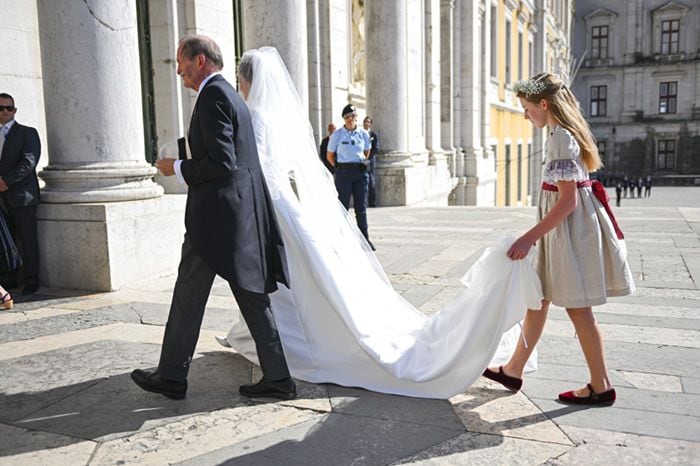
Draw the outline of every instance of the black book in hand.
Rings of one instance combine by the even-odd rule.
[[[177,139],[178,147],[178,159],[181,160],[186,160],[187,158],[186,143],[186,137],[182,137]]]

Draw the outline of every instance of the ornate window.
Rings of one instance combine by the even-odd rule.
[[[587,48],[588,52],[584,66],[609,66],[613,64],[613,60],[615,56],[615,29],[617,25],[618,14],[605,8],[598,8],[584,17],[587,34]]]
[[[680,20],[666,20],[661,22],[661,54],[665,55],[670,54],[675,54],[679,52],[679,38]]]
[[[676,114],[677,94],[677,81],[672,82],[661,82],[659,86],[659,114]]]
[[[604,59],[608,58],[608,25],[602,26],[593,26],[591,33],[591,58],[596,59]]]
[[[607,85],[601,85],[599,86],[591,86],[590,91],[590,116],[592,117],[607,116]]]
[[[683,59],[682,55],[691,51],[687,49],[694,47],[688,41],[687,32],[690,27],[689,21],[690,17],[689,13],[690,9],[682,3],[674,1],[670,1],[652,12],[652,52],[657,60],[661,60],[665,61]]]
[[[672,139],[664,139],[658,141],[657,152],[657,169],[662,170],[673,170],[675,167],[675,159],[676,141]]]

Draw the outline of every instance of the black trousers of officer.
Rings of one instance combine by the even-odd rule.
[[[367,205],[369,178],[364,166],[360,164],[348,164],[336,163],[335,180],[335,184],[338,194],[339,200],[346,209],[349,209],[350,199],[352,197],[357,225],[359,229],[366,239],[368,239]]]
[[[162,378],[173,381],[185,381],[187,376],[198,338],[206,305],[216,274],[194,250],[186,235],[182,248],[182,255],[161,351],[158,373]],[[281,380],[290,377],[288,367],[270,305],[270,300],[267,294],[247,291],[230,284],[233,293],[246,323],[255,342],[259,361],[265,379],[271,381]]]

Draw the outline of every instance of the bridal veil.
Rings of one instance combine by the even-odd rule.
[[[252,117],[261,163],[282,232],[290,269],[290,289],[283,288],[271,295],[273,310],[292,375],[315,384],[325,382],[417,397],[446,398],[461,392],[478,378],[499,349],[503,334],[520,322],[527,308],[539,308],[542,297],[538,278],[529,261],[511,261],[505,254],[513,239],[503,238],[485,252],[463,279],[465,290],[455,301],[430,318],[416,309],[393,289],[381,266],[349,214],[338,201],[332,176],[321,163],[306,111],[280,56],[274,48],[265,47],[245,52],[242,62],[252,67],[252,81],[247,101]],[[233,348],[256,362],[255,348],[243,322],[238,322],[227,337]],[[500,353],[508,355],[507,340],[512,346],[518,337],[517,326],[500,346]]]

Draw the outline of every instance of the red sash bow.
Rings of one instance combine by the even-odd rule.
[[[621,240],[625,238],[616,220],[609,203],[610,199],[604,186],[598,180],[585,180],[583,181],[577,182],[577,188],[587,187],[591,187],[593,194],[603,206],[609,217],[614,228],[617,238]],[[542,189],[546,191],[558,192],[558,186],[544,182],[542,184]]]

